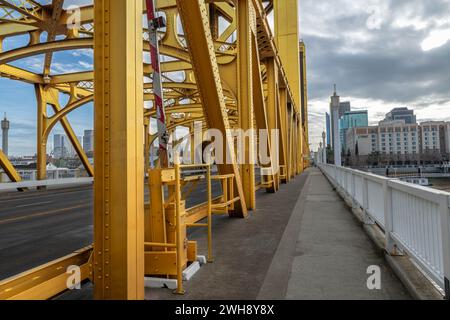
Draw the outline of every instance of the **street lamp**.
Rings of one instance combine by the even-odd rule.
[[[322,159],[324,164],[328,163],[327,162],[326,147],[326,135],[325,130],[322,134],[323,146],[324,146],[322,152]]]

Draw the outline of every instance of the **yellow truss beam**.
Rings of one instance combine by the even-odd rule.
[[[16,170],[9,160],[7,156],[4,154],[2,150],[0,150],[0,166],[5,172],[9,179],[13,182],[19,182],[23,179],[21,177]]]
[[[41,83],[43,83],[43,79],[42,76],[36,74],[16,67],[5,64],[0,64],[0,76],[9,78],[12,80],[17,80],[32,84]]]
[[[184,29],[189,31],[186,35],[189,51],[204,110],[209,127],[218,129],[228,138],[224,145],[223,155],[229,154],[232,159],[232,163],[218,166],[222,174],[235,174],[236,187],[240,200],[241,212],[236,213],[243,217],[247,216],[247,208],[244,195],[239,168],[236,162],[233,145],[231,145],[232,140],[227,131],[230,127],[224,96],[219,73],[219,69],[214,49],[213,41],[209,27],[209,20],[205,3],[203,0],[177,0],[178,9]]]

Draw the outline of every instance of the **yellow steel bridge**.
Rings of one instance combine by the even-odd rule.
[[[149,128],[156,114],[153,108],[146,108],[153,99],[152,69],[146,58],[149,52],[148,33],[144,23],[145,1],[133,0],[95,0],[78,8],[68,6],[65,0],[0,0],[0,76],[32,85],[35,89],[37,122],[37,179],[46,180],[46,153],[49,134],[56,124],[61,124],[89,175],[94,177],[94,245],[0,283],[0,299],[48,299],[66,290],[66,268],[71,265],[81,266],[81,278],[94,282],[95,299],[144,299],[144,275],[157,272],[148,271],[148,256],[174,260],[178,270],[196,247],[189,243],[187,256],[182,252],[183,240],[181,227],[210,227],[209,218],[214,210],[244,219],[250,210],[258,210],[254,192],[260,187],[276,193],[281,183],[287,183],[307,166],[309,153],[307,108],[306,51],[299,37],[298,0],[155,0],[158,11],[166,18],[167,26],[159,32],[162,61],[163,87],[169,133],[180,127],[187,128],[191,140],[198,120],[202,122],[201,129],[216,128],[224,134],[229,128],[279,130],[279,151],[269,155],[273,165],[280,166],[259,185],[255,182],[255,164],[241,164],[234,161],[218,166],[219,175],[213,178],[208,168],[207,179],[221,180],[225,194],[219,199],[210,198],[204,206],[184,210],[180,185],[194,183],[196,178],[180,179],[182,166],[176,165],[166,170],[150,170],[149,151],[158,136],[150,134]],[[67,117],[71,112],[94,102],[95,142],[95,166],[90,163]],[[57,62],[56,52],[82,49],[92,50],[95,66],[89,71],[60,74],[52,72],[52,64]],[[42,58],[42,71],[34,72],[16,67],[14,62],[29,57]],[[12,181],[20,181],[21,177],[0,150],[0,164]],[[173,208],[175,228],[172,239],[165,222],[157,226],[158,215],[168,216]],[[3,44],[11,38],[28,36],[26,45],[5,51]],[[144,205],[144,179],[149,172],[151,205]],[[245,148],[246,157],[253,157],[254,148]],[[170,196],[165,200],[162,188],[167,184]],[[63,95],[68,96],[67,103],[61,104]],[[152,230],[148,231],[149,218],[152,222]],[[198,224],[206,216],[208,223]],[[172,271],[161,272],[175,277]],[[274,18],[272,29],[268,17]]]

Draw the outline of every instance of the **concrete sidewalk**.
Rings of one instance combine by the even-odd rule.
[[[336,299],[340,300],[367,299],[410,299],[409,294],[387,264],[383,257],[378,254],[374,246],[351,212],[318,169],[310,169],[307,181],[284,234],[262,287],[258,299]],[[378,266],[381,270],[381,290],[368,290],[367,283],[368,276],[367,271],[369,266]],[[288,280],[281,289],[278,280],[288,271]],[[300,229],[295,238],[291,229],[297,227],[290,224],[300,224]]]
[[[264,299],[410,299],[409,295],[367,236],[350,211],[319,170],[312,168],[286,185],[277,194],[267,194],[262,190],[258,192],[258,210],[245,220],[232,219],[222,216],[215,217],[213,231],[215,263],[204,266],[185,286],[187,293],[183,296],[175,296],[168,289],[146,290],[146,299],[220,299],[241,300]],[[373,265],[380,266],[382,289],[372,291],[367,288],[367,268]],[[200,232],[190,237],[198,240],[201,251],[205,251],[204,235]]]

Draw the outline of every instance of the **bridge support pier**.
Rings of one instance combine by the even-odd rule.
[[[142,1],[95,0],[95,30],[94,63],[96,72],[94,77],[95,89],[95,174],[94,197],[94,258],[93,265],[94,295],[95,299],[124,299],[139,300],[144,299],[144,164],[143,160],[144,148],[143,130],[144,126],[143,115],[143,80]]]

